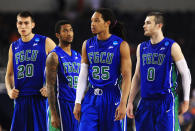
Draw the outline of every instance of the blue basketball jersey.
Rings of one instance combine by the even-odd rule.
[[[45,48],[45,42],[46,38],[47,37],[36,34],[35,34],[33,38],[28,42],[23,42],[21,38],[18,40],[12,43],[13,59],[14,78],[15,84],[15,88],[19,90],[20,92],[20,96],[31,95],[40,94],[40,92],[39,90],[43,87],[43,83],[45,82],[44,72],[45,68],[46,55]]]
[[[171,88],[176,88],[177,86],[177,70],[171,55],[171,48],[174,42],[174,41],[168,38],[164,38],[162,41],[156,44],[151,44],[151,41],[149,41],[141,43],[140,48],[140,62],[141,82],[141,97],[144,98],[158,98],[162,96],[171,92]]]
[[[87,55],[89,62],[89,74],[88,72],[89,83],[96,87],[103,87],[107,85],[117,85],[120,77],[121,76],[120,69],[120,45],[123,40],[119,37],[114,35],[112,35],[106,40],[99,40],[98,41],[97,36],[95,36],[91,38],[87,41],[86,49]]]
[[[76,91],[78,80],[79,73],[80,71],[81,55],[75,51],[73,50],[71,50],[72,54],[72,56],[69,56],[61,47],[57,46],[56,47],[52,52],[55,52],[58,56],[59,63],[57,77],[57,86],[58,98],[61,99],[74,103],[76,96]]]

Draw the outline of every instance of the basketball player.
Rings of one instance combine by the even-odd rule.
[[[76,97],[76,104],[74,110],[75,119],[80,120],[79,129],[81,131],[119,131],[126,130],[126,107],[128,92],[130,88],[131,80],[131,66],[130,49],[128,43],[121,38],[124,38],[124,33],[121,25],[116,19],[114,15],[110,9],[97,9],[91,18],[91,32],[97,36],[95,36],[87,40],[83,43],[82,52],[82,58],[81,71],[79,75],[78,85]],[[89,88],[85,96],[84,95],[85,90],[88,85]],[[87,79],[89,79],[89,84],[87,85]],[[122,85],[120,83],[122,77]],[[84,97],[83,101],[82,100],[83,95]]]
[[[35,26],[35,22],[33,17],[30,12],[25,11],[21,12],[17,15],[17,21],[16,25],[21,38],[14,42],[10,45],[9,54],[9,58],[7,66],[7,70],[5,78],[5,82],[8,94],[11,99],[14,99],[15,104],[13,118],[11,127],[11,131],[46,131],[46,98],[47,96],[46,87],[42,87],[45,82],[44,74],[46,58],[47,54],[53,49],[55,48],[55,44],[50,38],[36,34],[32,33],[32,30]]]
[[[78,122],[74,117],[73,111],[75,103],[76,93],[78,78],[80,70],[81,57],[80,54],[75,51],[71,49],[71,42],[72,44],[74,34],[72,26],[70,22],[65,20],[62,20],[57,22],[55,28],[56,36],[59,40],[59,46],[56,46],[56,47],[49,55],[46,62],[46,84],[48,92],[49,108],[50,106],[51,116],[51,123],[54,128],[61,128],[62,131],[77,131],[78,129]],[[55,85],[57,81],[57,93],[55,93],[55,89],[56,87]],[[56,100],[56,96],[57,98],[57,103]],[[59,116],[58,113],[58,109],[59,111]],[[57,107],[55,106],[58,105]]]
[[[137,60],[136,69],[135,73],[133,77],[129,100],[127,110],[127,114],[130,118],[134,118],[133,111],[133,102],[136,95],[141,86],[141,100],[135,115],[135,122],[137,131],[176,131],[180,130],[178,119],[178,97],[176,92],[177,84],[177,68],[181,75],[184,94],[184,101],[180,109],[180,112],[183,113],[187,111],[189,106],[189,96],[190,92],[191,76],[187,64],[180,47],[174,40],[164,37],[162,30],[164,23],[164,18],[162,12],[152,12],[147,15],[143,28],[144,28],[144,35],[150,37],[150,40],[142,43],[138,45],[137,52]]]

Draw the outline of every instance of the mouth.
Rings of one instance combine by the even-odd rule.
[[[22,34],[23,33],[27,32],[25,30],[21,30]]]

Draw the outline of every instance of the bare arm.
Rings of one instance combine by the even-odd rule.
[[[130,48],[127,42],[124,41],[121,45],[120,47],[121,61],[121,65],[122,81],[122,86],[121,84],[122,90],[122,94],[120,103],[122,103],[126,105],[127,103],[127,99],[128,97],[131,84],[132,67],[132,64],[130,56]]]
[[[56,45],[53,40],[47,37],[46,39],[45,46],[47,56],[49,53],[50,52],[56,47]]]
[[[53,41],[53,40],[47,37],[45,43],[45,47],[46,55],[47,55],[54,49],[56,45]],[[45,85],[45,83],[42,88],[40,90],[41,95],[45,97],[47,97],[47,89]]]
[[[180,60],[184,59],[184,57],[180,47],[177,43],[174,43],[171,48],[171,54],[174,61],[175,62],[179,61]]]
[[[131,88],[129,98],[127,109],[127,116],[130,118],[134,118],[133,111],[133,102],[137,94],[140,89],[140,45],[138,45],[137,51],[136,56],[137,54],[137,60],[135,72],[132,80]]]
[[[11,99],[15,99],[17,98],[19,94],[19,90],[15,89],[14,86],[14,78],[13,63],[13,56],[12,49],[12,45],[10,45],[8,59],[7,69],[5,79],[5,83],[8,94]]]
[[[140,81],[141,83],[140,78],[140,45],[138,45],[137,52],[136,53],[137,59],[135,72],[133,77],[132,82],[130,93],[129,100],[130,103],[134,103],[133,102],[137,94],[140,89]]]
[[[131,84],[132,65],[131,60],[130,54],[130,50],[129,46],[127,42],[123,41],[120,46],[121,63],[122,82],[121,89],[122,87],[122,92],[121,97],[120,104],[116,110],[115,120],[120,120],[124,118],[126,114],[126,109],[127,99],[128,97]]]
[[[46,83],[48,98],[50,108],[51,112],[51,114],[55,114],[55,115],[57,114],[56,109],[56,99],[55,92],[54,88],[55,90],[56,78],[57,74],[58,60],[58,56],[54,53],[52,53],[48,55],[46,62]]]
[[[82,56],[81,63],[83,63],[88,64],[88,60],[86,50],[86,46],[87,40],[85,40],[82,47]]]

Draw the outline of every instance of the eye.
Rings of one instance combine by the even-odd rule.
[[[20,25],[22,25],[22,22],[16,22]]]
[[[65,32],[68,32],[68,30],[66,29],[62,30]]]
[[[24,22],[25,25],[28,25],[30,23],[28,22]]]

